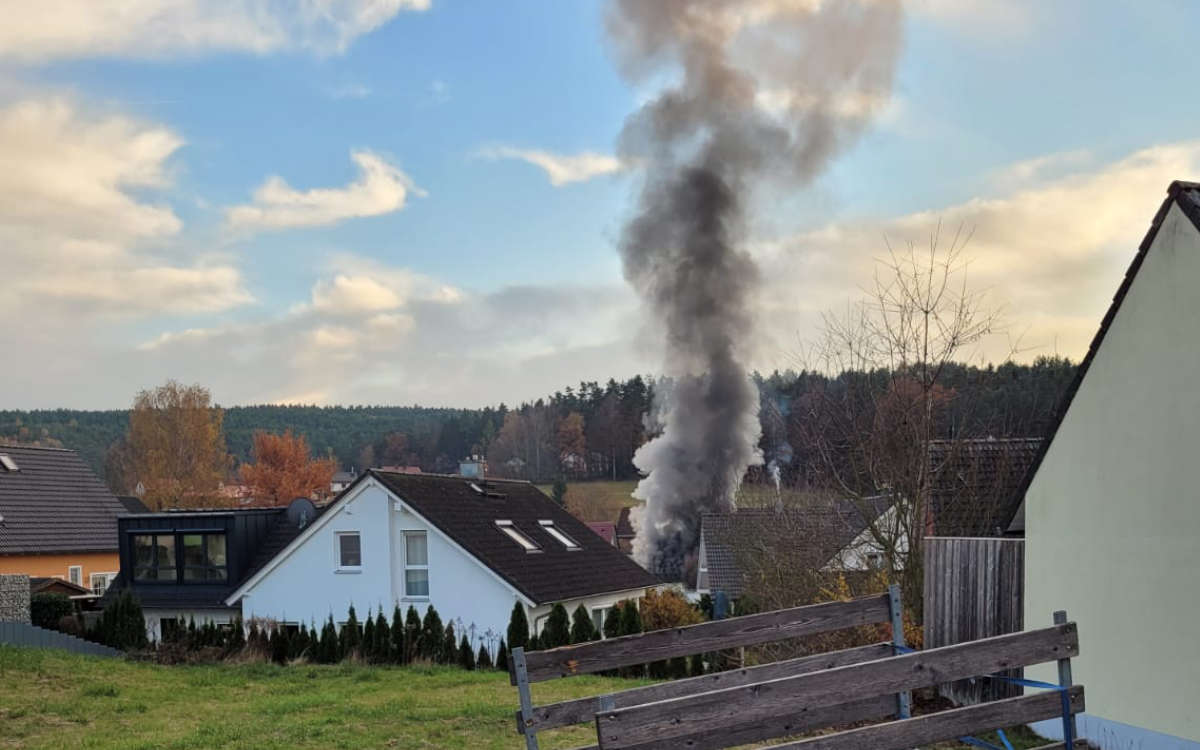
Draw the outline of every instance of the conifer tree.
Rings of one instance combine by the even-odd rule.
[[[455,664],[458,660],[458,643],[452,621],[446,625],[440,651],[435,660],[445,664]]]
[[[553,648],[570,644],[570,629],[568,615],[565,608],[560,602],[553,606],[548,617],[540,640],[543,648]]]
[[[404,641],[405,647],[403,663],[410,663],[420,655],[420,646],[422,630],[422,622],[414,606],[410,605],[407,611],[405,621],[405,634]]]
[[[497,670],[508,672],[508,647],[504,638],[501,638],[498,648],[495,666]]]
[[[481,671],[486,670],[491,670],[493,667],[491,656],[487,649],[486,644],[481,644],[476,659],[476,668]]]
[[[596,640],[598,636],[594,625],[584,605],[580,603],[572,615],[572,621],[570,633],[570,642],[573,644],[586,642]]]
[[[405,635],[405,626],[401,610],[398,603],[394,608],[391,627],[390,640],[391,649],[389,655],[389,662],[396,664],[402,664],[406,662],[405,653],[407,646]]]
[[[607,612],[603,625],[603,633],[606,638],[612,638],[619,637],[623,632],[622,608],[625,602],[619,602]]]
[[[245,645],[245,633],[242,618],[236,617],[231,624],[231,631],[229,641],[229,648],[231,651],[243,649]]]
[[[360,653],[364,661],[371,663],[374,659],[373,649],[375,644],[375,618],[372,616],[370,608],[364,621],[363,636]]]
[[[442,640],[444,636],[444,629],[440,617],[431,603],[430,603],[423,619],[419,646],[420,656],[424,659],[436,662],[442,649]]]
[[[337,663],[340,659],[340,648],[337,631],[333,619],[332,614],[330,614],[322,629],[319,649],[320,653],[319,662],[327,664]]]
[[[347,619],[340,632],[342,659],[351,659],[358,655],[359,647],[362,641],[362,633],[353,604],[350,604]]]
[[[373,646],[374,662],[380,664],[384,664],[390,661],[392,652],[389,626],[383,613],[382,606],[376,616],[375,629],[375,637]]]
[[[275,625],[272,629],[270,637],[270,654],[272,661],[281,665],[287,663],[289,648],[289,637],[286,628],[280,625]]]
[[[535,633],[529,637],[528,642],[526,647],[528,651],[536,651],[541,649],[542,647],[539,635]]]
[[[524,607],[520,602],[515,602],[513,608],[507,630],[507,642],[510,649],[519,647],[528,648],[529,642],[529,626]]]
[[[461,668],[471,671],[476,670],[476,664],[474,652],[465,634],[463,634],[457,649],[458,663]]]
[[[622,635],[634,635],[642,632],[642,622],[636,601],[628,600],[622,608]],[[644,673],[644,668],[641,664],[621,668],[620,674],[625,677],[641,677]]]

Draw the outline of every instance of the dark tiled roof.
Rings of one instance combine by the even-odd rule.
[[[773,509],[743,508],[731,513],[705,513],[702,517],[702,531],[710,590],[724,592],[735,599],[744,589],[744,576],[739,563],[739,556],[750,554],[756,545],[765,546],[763,553],[769,555],[773,537],[781,543],[803,545],[798,556],[788,562],[814,570],[822,568],[865,530],[869,524],[885,512],[890,504],[885,497],[868,498],[865,504],[867,519],[856,501],[844,500],[814,504],[803,508]]]
[[[18,467],[18,471],[8,471],[0,466],[0,517],[0,554],[46,554],[68,552],[117,552],[117,515],[125,512],[124,507],[73,450],[0,445],[0,454],[7,454]]]
[[[149,508],[136,496],[117,496],[118,500],[124,508],[126,513],[133,514],[144,514],[150,512]]]
[[[601,521],[599,522],[585,522],[585,525],[610,545],[615,545],[616,541],[615,530],[615,524],[610,521]]]
[[[928,448],[930,480],[929,506],[932,522],[932,534],[939,536],[999,536],[1004,534],[1020,500],[1019,489],[1042,444],[1041,438],[988,438],[975,440],[931,441]]]
[[[374,469],[369,473],[454,541],[535,603],[550,603],[583,596],[659,585],[658,580],[614,547],[599,539],[589,528],[528,482],[485,480],[443,475],[392,473]],[[527,552],[497,528],[495,520],[510,520],[514,527],[541,547],[539,552]],[[581,547],[571,552],[539,525],[539,520],[549,520]],[[486,491],[484,495],[472,488],[472,483]]]
[[[1153,218],[1150,226],[1139,247],[1087,352],[1076,372],[1075,376],[1063,395],[1056,409],[1052,425],[1018,491],[1020,501],[1006,527],[1011,531],[1024,531],[1024,496],[1048,450],[1069,408],[1129,290],[1172,204],[1176,204],[1200,232],[1200,182],[1173,181],[1168,188],[1168,195]]]

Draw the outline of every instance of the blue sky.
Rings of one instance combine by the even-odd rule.
[[[655,333],[622,279],[615,243],[639,182],[636,168],[615,171],[614,143],[624,121],[654,90],[624,83],[609,55],[600,0],[485,2],[446,0],[317,0],[223,4],[131,2],[126,17],[114,18],[100,1],[55,14],[38,2],[0,1],[0,87],[0,158],[18,166],[0,179],[0,311],[11,324],[0,331],[0,348],[26,354],[0,374],[0,407],[121,407],[139,390],[171,377],[209,385],[219,402],[424,403],[467,405],[527,399],[579,380],[656,371]],[[904,43],[890,100],[863,134],[808,187],[770,197],[754,217],[752,246],[766,273],[753,366],[767,369],[795,364],[794,345],[815,335],[820,312],[859,295],[885,236],[920,239],[939,221],[973,228],[974,280],[1006,307],[1009,329],[1022,334],[1023,358],[1049,352],[1080,356],[1169,181],[1200,176],[1195,60],[1189,32],[1200,25],[1200,6],[1183,0],[1042,3],[916,0],[905,6]]]

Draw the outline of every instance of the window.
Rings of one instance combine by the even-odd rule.
[[[174,534],[134,534],[133,539],[134,565],[133,580],[141,582],[176,582],[176,569],[175,538]]]
[[[225,582],[228,576],[226,557],[226,538],[224,533],[215,533],[200,534],[182,534],[183,566],[183,580],[193,582]]]
[[[429,591],[427,535],[423,532],[405,532],[405,596],[409,598],[425,598],[429,597]]]
[[[359,532],[341,532],[337,534],[339,569],[360,569],[362,564],[361,549],[361,540]]]
[[[117,574],[111,573],[92,573],[89,577],[89,585],[93,594],[97,596],[103,595]]]
[[[9,455],[5,454],[0,454],[0,463],[6,471],[15,472],[19,470],[17,465]]]
[[[597,633],[600,633],[603,638],[603,626],[611,607],[604,607],[600,608],[592,608],[591,613],[592,621]]]
[[[73,584],[78,585],[82,585],[82,566],[68,566],[68,581]]]
[[[550,535],[563,544],[566,549],[571,550],[580,550],[580,545],[562,531],[556,527],[552,520],[539,520],[539,525]]]
[[[540,547],[528,537],[514,527],[512,520],[496,520],[495,523],[499,529],[528,552],[536,552],[540,551]]]

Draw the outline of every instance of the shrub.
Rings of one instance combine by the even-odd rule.
[[[520,602],[516,602],[513,607],[507,631],[507,642],[510,648],[529,648],[529,626],[524,607]]]
[[[406,613],[405,626],[405,635],[404,642],[405,648],[404,663],[409,663],[419,655],[420,638],[422,630],[422,625],[421,620],[414,606],[411,604]]]
[[[695,654],[691,656],[690,671],[690,676],[702,676],[705,672],[703,654]]]
[[[390,648],[389,661],[396,664],[402,664],[407,661],[405,657],[407,644],[405,634],[405,625],[399,605],[397,604],[394,609],[392,620],[390,638]],[[415,609],[413,613],[415,617]]]
[[[329,664],[336,663],[340,658],[338,636],[336,627],[333,621],[332,615],[329,615],[327,622],[323,625],[320,638],[318,660],[321,663]]]
[[[388,663],[391,659],[392,648],[389,627],[381,607],[376,616],[375,627],[375,636],[372,648],[373,657],[372,662],[379,664]]]
[[[139,601],[126,589],[106,606],[92,633],[93,639],[115,648],[126,650],[146,647],[148,643],[143,615]]]
[[[612,638],[619,637],[623,632],[622,611],[621,602],[608,610],[603,625],[603,633],[606,638]]]
[[[570,644],[570,632],[568,615],[564,606],[559,602],[553,606],[542,631],[541,642],[543,648],[553,648]]]
[[[451,664],[458,662],[458,642],[456,638],[453,623],[448,623],[445,628],[444,634],[439,652],[434,659],[440,663]]]
[[[418,652],[420,657],[432,661],[437,661],[441,648],[442,640],[444,636],[444,629],[440,617],[431,603],[427,609],[422,624]]]
[[[375,619],[369,609],[367,615],[364,621],[363,636],[360,650],[360,654],[364,661],[371,662],[374,656],[373,651],[376,638],[375,627]]]
[[[74,614],[74,605],[66,595],[55,593],[39,593],[32,596],[30,602],[32,625],[48,629],[59,629],[59,623],[63,618]]]
[[[643,632],[642,623],[637,602],[632,600],[627,600],[622,603],[621,611],[622,615],[622,630],[621,635],[633,635]],[[619,669],[620,675],[624,677],[640,677],[644,672],[644,667],[640,665],[634,665]]]
[[[347,621],[342,627],[340,633],[340,646],[342,659],[353,658],[358,655],[359,650],[362,640],[362,631],[353,604],[350,604],[348,611]]]

